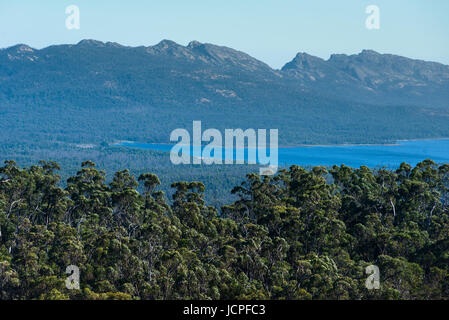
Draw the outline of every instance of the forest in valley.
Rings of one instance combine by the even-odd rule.
[[[358,168],[344,166],[304,168],[296,166],[280,170],[276,176],[260,176],[252,172],[230,191],[235,200],[219,208],[204,201],[205,185],[201,182],[172,181],[170,197],[160,190],[161,181],[154,173],[145,173],[135,176],[126,169],[113,174],[111,179],[91,161],[83,162],[77,173],[63,182],[58,174],[61,169],[56,162],[43,162],[23,168],[12,161],[6,161],[0,169],[0,299],[291,299],[449,299],[449,164],[439,165],[429,159],[413,167],[405,163],[395,170]],[[80,276],[79,289],[67,289],[67,266],[78,266]],[[366,266],[378,266],[380,288],[368,290]]]

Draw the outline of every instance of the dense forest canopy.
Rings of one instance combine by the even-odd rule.
[[[128,170],[116,171],[111,182],[106,184],[106,173],[97,169],[93,162],[85,161],[76,175],[68,178],[65,187],[60,187],[57,162],[45,162],[23,168],[8,160],[0,170],[0,299],[440,299],[449,297],[449,164],[438,165],[429,159],[413,167],[404,163],[395,171],[335,166],[328,170],[320,166],[309,170],[296,166],[280,171],[274,178],[248,174],[245,182],[231,190],[238,200],[219,209],[206,204],[203,198],[205,188],[202,182],[176,182],[172,184],[174,192],[170,202],[158,187],[161,183],[156,175],[147,172],[136,179]],[[380,290],[367,290],[365,268],[370,265],[378,266],[380,273]],[[68,290],[65,285],[68,265],[78,266],[80,271],[80,289]]]

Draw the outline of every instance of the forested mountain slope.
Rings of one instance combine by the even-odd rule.
[[[27,142],[53,141],[96,144],[120,139],[150,142],[167,142],[171,131],[176,128],[190,128],[193,120],[203,120],[204,126],[218,128],[279,128],[281,145],[334,143],[359,143],[384,142],[399,138],[416,138],[449,136],[449,66],[367,51],[352,56],[334,55],[327,61],[301,53],[281,70],[276,70],[242,52],[229,48],[192,41],[186,47],[165,39],[155,46],[129,47],[92,40],[84,40],[75,45],[57,45],[37,50],[21,44],[0,51],[0,126],[2,141]]]
[[[352,55],[334,54],[327,60],[311,56],[305,53],[300,53],[290,62],[281,69],[298,79],[303,87],[313,88],[317,92],[332,92],[333,96],[366,103],[380,105],[407,105],[439,107],[446,110],[449,106],[449,66],[438,63],[412,59],[390,54],[380,54],[372,50],[364,50],[359,54]]]

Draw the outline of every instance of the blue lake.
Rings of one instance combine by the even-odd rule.
[[[293,164],[302,165],[336,165],[344,164],[353,167],[359,167],[363,165],[371,167],[398,167],[403,161],[415,166],[419,162],[426,159],[431,159],[438,163],[449,163],[449,139],[438,139],[434,140],[418,140],[398,141],[394,144],[390,145],[343,145],[321,146],[283,147],[278,150],[279,165],[289,165]],[[157,144],[130,142],[119,142],[114,146],[130,147],[134,148],[156,150],[169,152],[173,146],[168,144]],[[248,149],[245,149],[245,160],[247,156]],[[234,160],[236,153],[234,149]],[[224,157],[224,147],[222,153]]]

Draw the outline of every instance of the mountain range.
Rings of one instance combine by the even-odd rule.
[[[449,66],[366,50],[354,55],[334,54],[327,60],[304,53],[299,53],[278,71],[243,52],[226,47],[194,41],[185,46],[166,39],[153,46],[128,47],[117,43],[92,40],[83,40],[76,45],[54,45],[38,50],[22,44],[0,50],[0,129],[3,143],[38,143],[49,142],[90,143],[111,142],[115,140],[133,140],[147,142],[167,142],[171,131],[176,128],[191,128],[192,120],[202,120],[205,126],[217,128],[279,128],[280,144],[287,145],[334,143],[370,143],[389,142],[396,139],[449,137]]]

